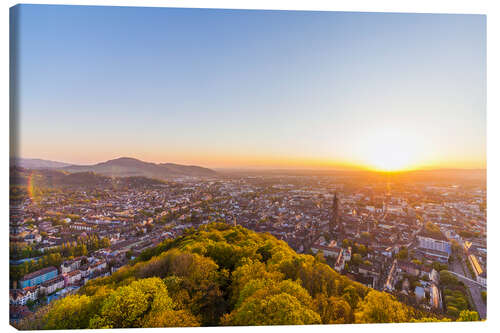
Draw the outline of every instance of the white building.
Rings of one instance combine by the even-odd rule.
[[[34,301],[39,298],[38,297],[40,289],[40,286],[36,286],[32,287],[27,287],[23,289],[18,289],[10,290],[9,299],[10,304],[13,305],[26,305],[26,303],[30,300]]]
[[[58,289],[62,289],[65,285],[65,280],[63,276],[62,275],[58,275],[58,276],[41,284],[41,288],[40,290],[43,294],[47,295],[51,294],[57,290]]]
[[[423,249],[427,249],[439,251],[448,253],[449,255],[451,252],[451,246],[450,242],[444,239],[438,239],[432,238],[427,236],[417,235],[417,238],[419,243],[419,247]]]

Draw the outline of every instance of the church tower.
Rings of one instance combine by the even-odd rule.
[[[339,201],[337,197],[337,193],[334,194],[332,209],[331,207],[331,209],[329,227],[330,236],[333,240],[335,237],[335,233],[336,231],[338,236],[342,231],[342,224],[340,223],[339,212]]]

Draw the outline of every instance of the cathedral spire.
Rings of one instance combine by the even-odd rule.
[[[342,227],[340,223],[339,222],[339,202],[336,191],[333,198],[333,202],[330,215],[330,220],[329,227],[330,235],[333,240],[336,231],[338,233],[341,233],[341,229]]]

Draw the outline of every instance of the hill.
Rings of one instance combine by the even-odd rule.
[[[35,170],[18,167],[11,167],[10,172],[10,183],[13,185],[30,186],[33,190],[54,187],[82,187],[94,189],[97,187],[103,188],[107,188],[111,187],[115,188],[120,186],[129,187],[152,186],[165,184],[165,181],[139,176],[115,178],[98,174],[90,171],[70,173],[59,169],[45,169]]]
[[[62,168],[62,170],[73,173],[74,172],[94,172],[103,175],[117,177],[124,177],[139,176],[151,178],[166,179],[173,177],[184,176],[212,176],[216,175],[216,172],[210,169],[197,166],[188,166],[170,163],[163,163],[157,164],[149,162],[145,162],[134,158],[123,157],[92,165],[72,165]]]
[[[11,165],[16,165],[16,166],[28,169],[47,169],[60,168],[65,167],[71,165],[68,163],[60,162],[41,159],[18,158],[17,158],[11,158]]]
[[[410,307],[399,302],[391,295],[368,288],[337,273],[327,265],[321,255],[316,256],[297,254],[284,242],[278,240],[269,234],[257,233],[239,226],[233,227],[226,224],[214,223],[194,229],[188,229],[184,236],[166,240],[156,247],[145,251],[129,265],[123,267],[110,276],[90,281],[75,295],[71,295],[50,304],[19,324],[20,329],[58,329],[190,326],[239,325],[283,325],[365,323],[377,323],[448,320]]]

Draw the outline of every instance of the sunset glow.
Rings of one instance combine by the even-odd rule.
[[[359,158],[367,168],[377,171],[401,171],[417,169],[427,163],[425,153],[422,142],[418,137],[399,132],[392,128],[385,128],[368,136],[358,151]]]
[[[439,15],[403,16],[396,14],[376,14],[321,12],[212,11],[173,9],[120,8],[113,12],[108,8],[54,6],[40,7],[23,6],[19,42],[23,55],[19,59],[19,121],[18,146],[11,150],[23,157],[40,158],[78,164],[93,164],[126,155],[155,163],[168,162],[218,168],[351,169],[398,171],[426,168],[486,168],[486,104],[485,19],[480,16]]]

